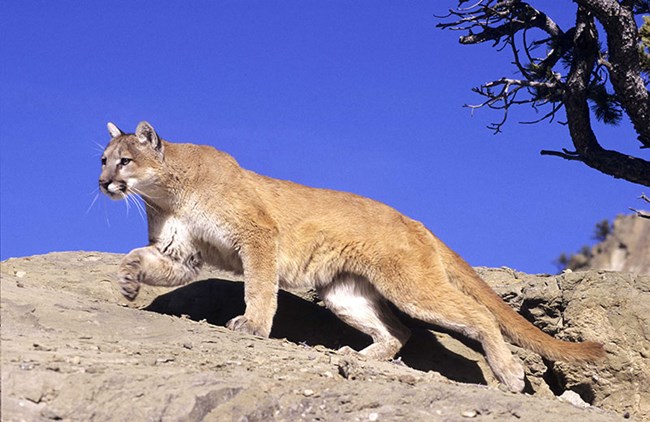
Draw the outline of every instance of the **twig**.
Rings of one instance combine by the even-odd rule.
[[[637,216],[643,218],[650,219],[650,215],[645,212],[637,210],[633,208],[628,208],[631,210],[636,213]],[[650,203],[650,198],[643,193],[642,193],[640,197],[637,199],[640,199],[648,203]]]
[[[630,207],[629,209],[634,212],[637,216],[643,218],[650,219],[650,214],[647,214],[642,211],[640,211]]]
[[[568,160],[584,162],[584,158],[580,156],[580,154],[574,151],[569,151],[563,148],[563,152],[557,151],[548,150],[544,150],[540,151],[541,156],[542,155],[557,156]]]

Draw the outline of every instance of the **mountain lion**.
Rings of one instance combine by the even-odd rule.
[[[245,312],[226,323],[228,328],[264,337],[269,336],[277,306],[278,288],[314,287],[328,308],[349,325],[369,335],[374,342],[359,353],[377,359],[392,359],[409,339],[410,332],[391,311],[388,302],[414,318],[459,332],[481,343],[490,366],[497,378],[511,390],[519,392],[524,388],[524,370],[519,360],[513,357],[504,340],[502,332],[514,342],[552,360],[593,361],[605,356],[603,346],[593,342],[573,343],[557,340],[538,329],[507,305],[474,271],[471,267],[420,223],[405,216],[385,204],[349,193],[309,187],[260,175],[240,167],[233,157],[210,146],[172,143],[162,140],[150,124],[141,121],[134,134],[126,134],[111,122],[107,126],[112,139],[104,151],[99,185],[102,192],[113,199],[122,199],[131,194],[141,195],[147,206],[149,246],[135,249],[123,258],[117,272],[121,293],[131,301],[138,293],[141,283],[168,286],[182,285],[194,280],[204,262],[243,275],[245,282]]]

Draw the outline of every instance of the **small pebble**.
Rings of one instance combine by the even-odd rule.
[[[577,407],[582,408],[590,407],[590,404],[585,402],[578,393],[571,390],[566,390],[559,396],[559,400],[567,402]]]
[[[50,363],[45,368],[45,369],[50,370],[56,372],[60,372],[60,367],[58,365]]]
[[[461,416],[467,418],[474,418],[477,416],[477,412],[474,410],[467,410],[469,411],[465,411],[461,412]]]
[[[27,273],[24,271],[16,271],[15,274],[15,276],[19,278],[23,278]]]
[[[41,410],[40,415],[41,416],[43,417],[47,420],[62,420],[63,418],[56,411],[51,409],[47,407],[46,407]]]
[[[303,395],[307,397],[312,396],[314,393],[314,391],[310,389],[306,389],[303,391]]]
[[[378,420],[379,416],[378,413],[373,412],[368,415],[368,420],[373,422]]]

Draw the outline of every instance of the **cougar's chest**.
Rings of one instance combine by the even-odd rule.
[[[229,230],[227,224],[217,218],[210,218],[205,214],[193,215],[190,222],[192,229],[192,233],[201,252],[204,261],[221,269],[239,274],[243,274],[243,265],[233,241],[236,235]]]

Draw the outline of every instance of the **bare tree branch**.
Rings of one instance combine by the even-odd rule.
[[[500,111],[503,118],[487,127],[496,133],[501,132],[508,118],[511,106],[528,105],[543,116],[525,124],[553,120],[564,106],[567,125],[575,151],[541,151],[542,155],[556,156],[568,160],[581,162],[603,173],[650,187],[650,162],[616,151],[604,149],[598,141],[591,122],[592,115],[606,123],[615,124],[621,120],[624,113],[630,118],[642,147],[650,147],[650,99],[641,70],[638,45],[639,37],[634,14],[650,8],[650,2],[635,0],[626,1],[608,0],[574,0],[577,7],[575,27],[564,31],[550,17],[521,0],[478,0],[471,4],[466,0],[459,0],[459,7],[448,14],[438,27],[466,32],[460,39],[461,44],[474,44],[488,42],[500,49],[509,47],[520,78],[499,78],[472,89],[485,99],[482,103],[466,106],[473,110],[485,107]],[[608,51],[601,52],[596,18],[601,23],[607,40]]]
[[[636,183],[650,185],[650,162],[614,151],[602,149],[592,129],[587,92],[593,70],[596,64],[598,53],[598,44],[597,31],[592,14],[583,8],[579,7],[577,18],[574,44],[573,63],[567,79],[565,92],[563,100],[565,107],[570,134],[577,153],[585,164],[615,178],[623,178]]]
[[[615,0],[575,0],[580,6],[594,14],[607,32],[608,57],[611,64],[609,68],[613,87],[623,107],[630,118],[637,133],[639,142],[646,148],[650,148],[650,99],[641,72],[640,57],[638,51],[638,45],[639,35],[632,7],[621,4]]]
[[[629,209],[634,212],[635,212],[637,216],[643,218],[650,219],[650,214],[645,213],[642,211],[640,211],[630,207]]]
[[[576,152],[572,152],[565,149],[563,149],[563,152],[558,151],[546,150],[542,150],[540,153],[541,155],[556,156],[569,160],[576,161],[583,161],[583,160],[580,155]]]
[[[631,210],[636,213],[636,215],[642,218],[650,219],[650,214],[649,214],[645,212],[641,211],[632,208],[628,208]],[[641,196],[637,199],[640,199],[648,203],[650,203],[650,198],[648,198],[645,194],[641,194]]]

